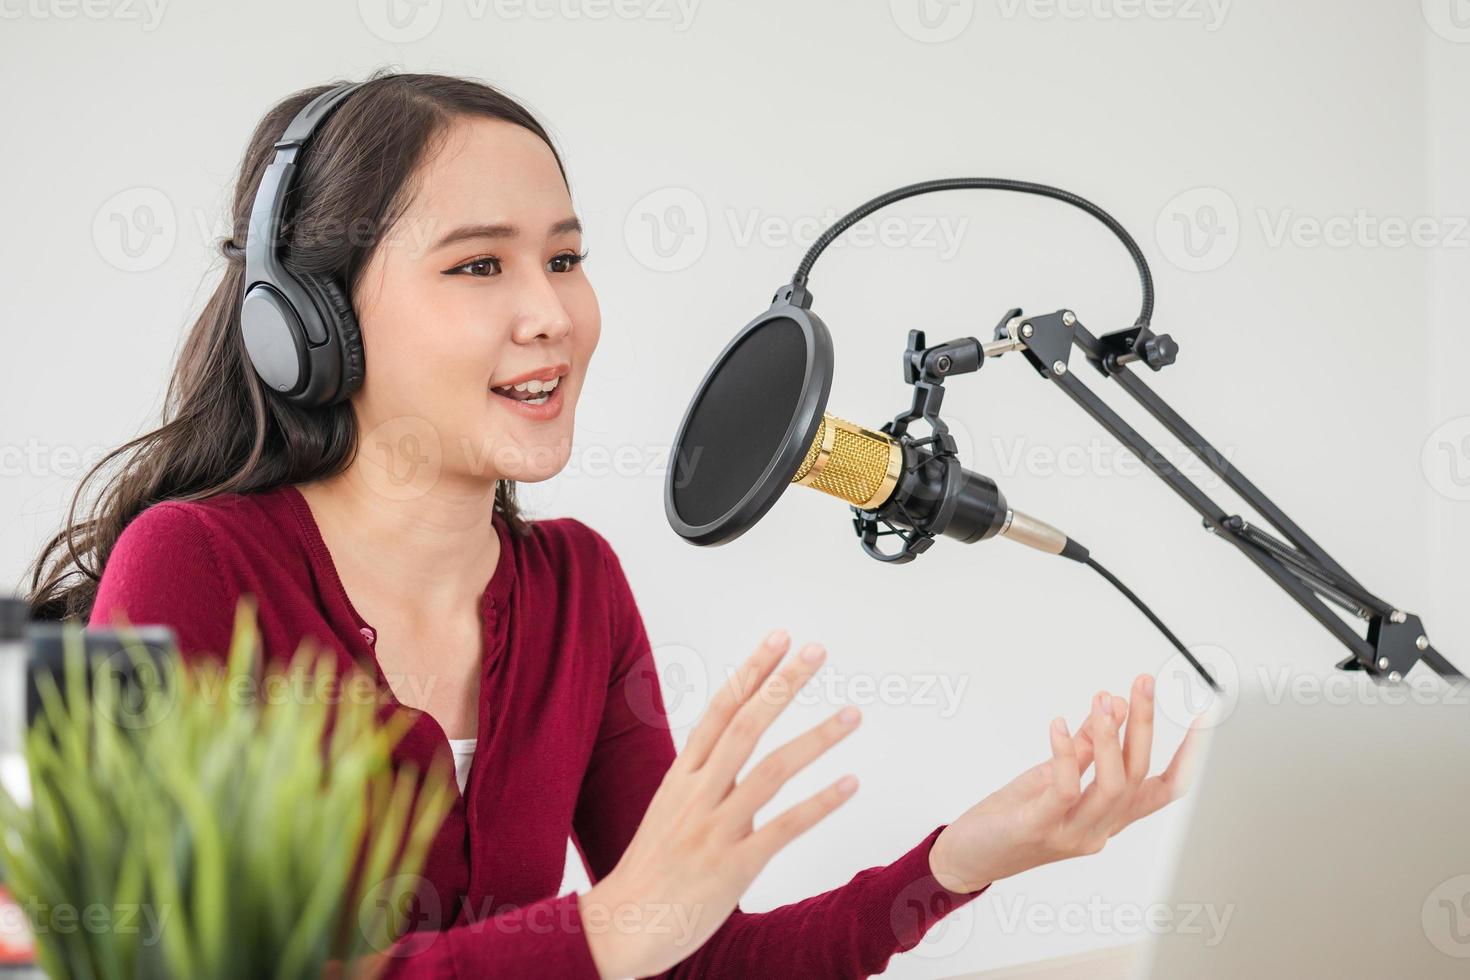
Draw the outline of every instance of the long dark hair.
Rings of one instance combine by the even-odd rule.
[[[281,132],[302,107],[332,85],[302,89],[276,104],[259,123],[250,140],[236,185],[232,214],[234,235],[218,243],[227,263],[223,277],[185,339],[169,383],[160,427],[111,451],[89,471],[75,490],[63,529],[45,545],[31,571],[30,608],[37,619],[88,618],[102,572],[115,543],[129,522],[146,508],[164,500],[199,500],[223,493],[259,492],[330,476],[347,468],[357,450],[358,432],[350,402],[312,410],[295,407],[274,396],[256,376],[248,360],[238,320],[244,273],[243,244],[254,194]],[[410,197],[412,174],[457,116],[491,117],[523,126],[548,143],[566,180],[559,155],[545,130],[525,107],[481,81],[434,74],[407,74],[381,69],[345,101],[315,135],[302,156],[283,261],[293,272],[334,276],[352,291],[382,233],[390,228]],[[515,534],[526,533],[511,480],[497,485],[494,507]],[[119,461],[84,520],[77,517],[88,484]]]

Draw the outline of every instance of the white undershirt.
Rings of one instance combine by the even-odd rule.
[[[454,758],[457,782],[462,793],[464,792],[471,764],[477,743],[476,737],[467,739],[449,739]]]

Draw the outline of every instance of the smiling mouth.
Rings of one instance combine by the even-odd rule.
[[[492,388],[492,392],[506,398],[532,405],[538,405],[547,402],[560,383],[561,378],[555,378],[548,381],[532,380],[518,384]]]

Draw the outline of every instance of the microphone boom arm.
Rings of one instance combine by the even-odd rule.
[[[1404,611],[1369,592],[1157,394],[1128,364],[1140,360],[1156,371],[1174,360],[1178,349],[1167,335],[1146,337],[1147,350],[1138,350],[1136,328],[1095,338],[1069,310],[1025,318],[1018,309],[1010,311],[997,328],[994,341],[981,346],[988,358],[1020,350],[1043,377],[1052,382],[1135,455],[1200,515],[1206,529],[1237,548],[1351,651],[1337,666],[1345,670],[1363,670],[1376,679],[1400,680],[1421,660],[1444,679],[1462,680],[1465,676],[1430,644],[1420,618]],[[1091,390],[1071,369],[1071,353],[1075,347],[1099,373],[1111,378],[1282,535],[1283,540],[1226,511]],[[1366,638],[1330,609],[1324,598],[1367,623]]]

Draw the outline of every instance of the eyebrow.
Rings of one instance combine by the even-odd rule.
[[[500,223],[496,224],[478,224],[462,226],[451,231],[444,236],[432,247],[436,250],[460,241],[483,238],[496,239],[514,238],[520,234],[520,229],[515,225]],[[578,217],[572,216],[555,223],[550,227],[549,232],[551,236],[583,231],[582,226]]]

